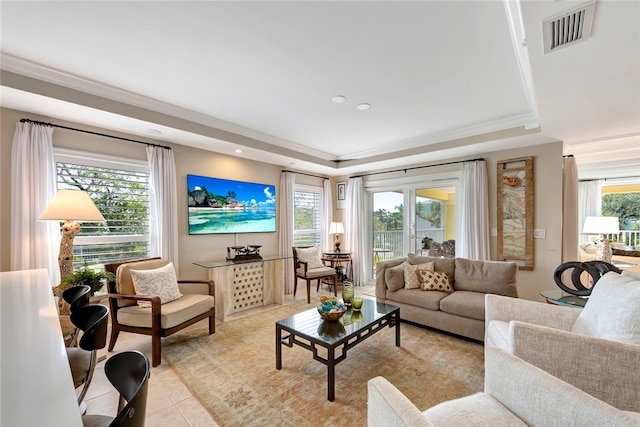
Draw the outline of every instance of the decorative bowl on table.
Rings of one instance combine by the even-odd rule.
[[[321,304],[317,306],[317,310],[320,315],[325,321],[334,322],[338,321],[342,317],[346,311],[346,306],[340,301],[335,298],[331,298],[325,299],[324,296],[321,300]]]

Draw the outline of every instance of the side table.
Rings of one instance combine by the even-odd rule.
[[[349,280],[352,276],[352,260],[350,252],[323,252],[322,261],[326,263],[329,263],[328,266],[335,268],[337,276],[337,281],[336,286],[342,284],[344,280]],[[323,284],[334,285],[333,281],[329,279],[323,280]]]
[[[578,308],[583,308],[586,304],[588,300],[588,297],[583,297],[570,294],[559,289],[555,289],[551,290],[543,290],[540,294],[546,299],[547,303],[557,305],[561,305],[573,307]]]

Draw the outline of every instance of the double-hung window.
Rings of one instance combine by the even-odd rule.
[[[294,246],[315,246],[321,244],[321,223],[322,201],[322,188],[302,185],[296,185],[294,188]]]
[[[147,162],[61,149],[56,149],[55,156],[57,171],[57,190],[66,189],[86,190],[106,220],[106,223],[83,222],[81,231],[74,239],[73,257],[75,267],[101,268],[105,264],[116,261],[148,257],[149,243],[149,175]]]

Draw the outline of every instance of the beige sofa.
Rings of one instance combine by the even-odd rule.
[[[413,427],[446,426],[484,427],[493,426],[640,426],[640,413],[621,410],[556,377],[518,357],[498,348],[487,348],[485,362],[485,379],[484,392],[445,402],[423,411],[417,408],[397,388],[381,376],[368,381],[368,427],[409,426]],[[582,376],[580,364],[574,363],[566,366],[568,375]],[[566,356],[567,360],[574,360],[581,356],[570,351]],[[425,384],[425,390],[429,389],[428,380]],[[623,371],[617,371],[618,375],[624,375]]]
[[[517,297],[517,265],[511,262],[477,261],[461,258],[432,258],[409,254],[405,257],[381,261],[376,264],[376,299],[400,307],[400,317],[405,320],[477,340],[483,342],[485,335],[485,294],[489,293],[513,297]],[[435,271],[445,272],[452,280],[453,292],[415,289],[406,289],[404,282],[404,266],[424,265],[433,261]]]

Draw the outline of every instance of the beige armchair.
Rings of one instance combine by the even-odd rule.
[[[209,280],[178,280],[179,291],[183,296],[173,301],[161,304],[161,298],[157,295],[137,295],[134,286],[131,270],[154,270],[168,265],[169,261],[157,258],[106,265],[104,270],[116,273],[116,283],[109,283],[109,301],[111,310],[111,334],[108,350],[112,351],[121,331],[148,335],[152,336],[152,367],[161,364],[161,339],[201,320],[208,319],[209,327],[209,334],[215,333],[214,282]],[[138,302],[146,302],[151,307],[141,307]]]
[[[335,268],[324,265],[319,252],[316,247],[303,246],[305,247],[293,247],[294,281],[294,291],[293,295],[295,296],[297,289],[297,285],[298,279],[302,279],[306,281],[307,295],[307,303],[310,303],[310,282],[317,279],[317,291],[319,290],[320,284],[322,279],[330,280],[333,285],[334,290],[334,294],[337,298],[337,274]]]
[[[611,272],[603,276],[595,287],[584,309],[554,305],[494,295],[486,295],[486,325],[485,348],[497,347],[509,352],[548,372],[552,375],[621,410],[640,412],[640,344],[640,285],[640,281],[631,277],[627,273],[619,274]]]
[[[467,427],[504,426],[615,426],[638,426],[640,422],[640,413],[622,411],[577,388],[518,357],[498,348],[487,348],[485,360],[485,379],[484,392],[444,402],[423,411],[417,408],[394,386],[381,376],[368,381],[368,427],[378,427],[463,426]],[[573,375],[581,376],[581,367],[575,363],[569,372]],[[570,352],[567,357],[580,357],[576,353]],[[429,385],[425,383],[425,390],[429,390]]]

